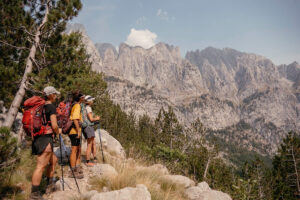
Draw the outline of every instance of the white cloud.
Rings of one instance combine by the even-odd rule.
[[[147,49],[155,45],[157,37],[157,34],[156,34],[152,32],[147,29],[143,30],[137,30],[133,28],[132,28],[129,35],[128,36],[126,41],[124,42],[127,44],[131,46],[140,46],[146,49]]]
[[[164,20],[168,21],[170,18],[170,17],[167,11],[161,10],[163,9],[158,9],[156,15],[158,17],[162,19],[163,20]]]

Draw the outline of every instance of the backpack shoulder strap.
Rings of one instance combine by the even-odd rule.
[[[82,116],[84,122],[88,120],[87,119],[86,107],[84,103],[82,103],[80,104],[81,108],[81,112]]]

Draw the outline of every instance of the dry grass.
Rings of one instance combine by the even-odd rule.
[[[21,161],[11,175],[10,180],[6,180],[7,182],[5,186],[6,192],[4,199],[17,199],[15,200],[27,199],[31,191],[31,175],[34,169],[35,161],[31,155],[31,151],[27,149],[26,150],[22,150],[21,155]]]
[[[145,165],[143,160],[134,161],[136,160],[130,160],[125,163],[111,162],[110,164],[115,167],[119,174],[115,177],[109,178],[94,178],[90,180],[90,184],[92,185],[92,189],[102,192],[104,187],[106,187],[110,190],[117,190],[121,189],[125,187],[136,187],[137,184],[144,184],[148,189],[151,194],[152,200],[182,200],[186,199],[184,195],[184,187],[181,185],[173,183],[167,180],[162,178],[163,174],[158,170],[151,169],[146,167],[140,167]]]

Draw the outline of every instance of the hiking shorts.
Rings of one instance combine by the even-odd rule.
[[[76,134],[70,134],[69,137],[71,142],[71,146],[80,146],[80,138],[77,138],[78,135]]]
[[[46,135],[42,135],[34,137],[34,139],[32,143],[32,154],[34,155],[38,155],[42,154],[48,145],[50,143],[52,151],[53,153],[53,135],[51,134],[44,134]]]
[[[87,128],[84,128],[83,134],[85,138],[85,139],[89,139],[90,138],[95,137],[95,132],[93,127],[89,126],[85,127]]]

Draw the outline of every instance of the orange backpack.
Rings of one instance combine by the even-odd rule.
[[[28,136],[29,136],[33,139],[36,136],[45,134],[47,127],[48,125],[49,127],[49,122],[46,121],[46,118],[44,110],[45,100],[42,98],[38,96],[33,96],[25,101],[24,104],[24,111],[22,120],[23,128]]]
[[[68,134],[73,125],[73,121],[71,120],[70,119],[71,108],[72,106],[71,102],[67,101],[68,102],[60,102],[60,103],[56,110],[57,114],[57,116],[58,126],[63,129],[62,130],[63,134]]]

